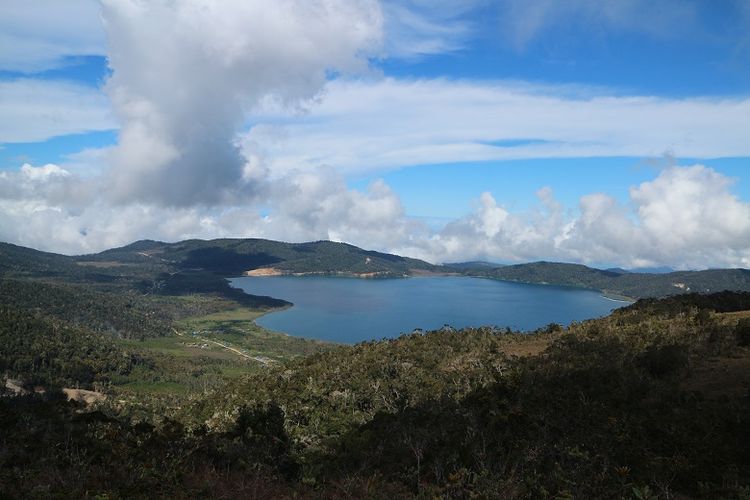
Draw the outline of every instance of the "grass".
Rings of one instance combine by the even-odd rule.
[[[267,369],[266,365],[325,350],[330,350],[337,345],[268,331],[253,322],[265,311],[241,307],[187,317],[177,322],[175,335],[138,340],[121,338],[118,342],[123,346],[152,360],[150,367],[143,366],[112,381],[113,388],[122,394],[161,396],[182,396],[199,393],[209,388],[216,388],[227,382],[259,370]],[[218,342],[246,354],[249,358],[212,342]]]
[[[238,378],[262,367],[259,363],[241,357],[227,350],[198,338],[175,336],[153,338],[142,340],[119,340],[121,345],[132,348],[134,353],[139,353],[149,358],[153,364],[149,366],[141,366],[129,373],[112,380],[113,387],[117,392],[157,396],[169,395],[178,396],[199,393],[209,388],[216,388],[230,380]]]
[[[179,358],[197,359],[195,358],[218,360],[227,360],[232,361],[237,360],[237,356],[213,344],[207,343],[201,343],[200,339],[196,338],[173,336],[166,337],[150,338],[142,341],[134,340],[122,340],[121,343],[128,346],[143,349],[149,352],[162,354]]]
[[[203,337],[216,340],[246,352],[251,355],[260,356],[278,361],[285,360],[334,348],[337,345],[320,341],[290,336],[282,333],[272,332],[257,325],[254,320],[266,312],[248,308],[238,308],[206,315],[187,318],[178,323],[180,330],[185,334],[197,339]]]
[[[717,317],[723,319],[728,323],[735,323],[741,319],[750,318],[750,310],[745,311],[740,311],[716,314]]]
[[[183,395],[187,393],[188,389],[185,385],[178,382],[170,381],[133,381],[119,386],[120,389],[138,394],[160,395],[167,394],[172,395],[174,394]]]
[[[199,326],[202,325],[212,325],[218,323],[239,323],[252,321],[263,315],[266,311],[262,311],[243,307],[222,311],[216,313],[190,318],[186,321]]]

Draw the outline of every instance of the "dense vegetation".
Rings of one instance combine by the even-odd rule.
[[[188,240],[176,243],[164,243],[149,241],[141,241],[128,246],[85,257],[93,261],[146,262],[151,261],[166,262],[180,269],[201,269],[224,276],[237,276],[248,270],[269,267],[293,273],[346,274],[376,273],[389,276],[401,276],[409,274],[413,269],[432,270],[436,267],[423,261],[377,252],[364,250],[348,244],[324,241],[295,244],[259,239],[221,239],[217,240]]]
[[[87,413],[53,396],[12,398],[1,401],[2,428],[8,432],[0,456],[0,480],[11,497],[43,496],[64,491],[66,496],[226,496],[421,497],[600,498],[746,497],[750,489],[750,348],[750,317],[747,294],[725,293],[707,297],[695,295],[660,301],[643,301],[604,318],[562,327],[556,324],[529,335],[489,328],[418,333],[391,340],[343,347],[254,371],[199,399],[165,413],[129,413],[108,402]]]
[[[258,373],[195,408],[199,419],[220,430],[232,425],[238,408],[275,404],[285,411],[287,433],[300,447],[296,457],[307,480],[327,484],[348,480],[359,486],[380,480],[412,494],[538,498],[548,496],[601,497],[632,496],[650,491],[659,496],[740,495],[750,482],[748,372],[725,372],[723,367],[702,374],[708,359],[720,365],[724,359],[743,359],[745,370],[750,368],[750,357],[738,333],[746,328],[682,301],[666,302],[657,315],[652,303],[613,313],[609,318],[577,324],[560,333],[555,327],[528,337],[490,329],[457,331],[446,330],[407,336],[397,340],[368,343],[302,359],[272,371]],[[715,394],[699,385],[720,374],[722,388],[735,392]],[[531,345],[549,342],[549,347],[535,356],[513,357],[513,353],[528,353]],[[730,296],[724,294],[712,300],[720,304]],[[744,305],[749,297],[743,296],[735,302]]]
[[[0,279],[0,304],[30,311],[35,311],[72,325],[85,327],[97,333],[107,333],[115,337],[128,338],[144,338],[154,336],[163,336],[169,334],[169,316],[168,311],[149,300],[143,298],[141,294],[133,292],[116,294],[110,292],[96,291],[87,286],[13,279]]]
[[[427,264],[329,242],[295,245],[257,240],[193,241],[171,244],[147,241],[89,256],[68,257],[0,244],[0,373],[24,389],[44,388],[45,392],[12,397],[14,386],[0,400],[0,493],[7,498],[254,497],[351,497],[666,498],[748,498],[750,485],[750,293],[681,294],[665,299],[642,300],[601,319],[525,333],[489,328],[416,333],[392,340],[337,347],[266,332],[251,322],[261,312],[287,303],[267,297],[247,296],[229,287],[224,277],[249,268],[268,266],[296,272],[409,274],[413,269],[439,270]],[[734,270],[645,275],[600,271],[580,266],[538,263],[494,269],[475,264],[467,273],[504,279],[603,288],[643,296],[719,287],[743,289],[748,271]],[[57,392],[61,386],[97,390],[109,398],[92,404],[69,402]]]
[[[577,264],[542,262],[503,266],[480,262],[473,262],[436,266],[420,260],[365,250],[347,244],[324,241],[296,244],[257,239],[221,239],[217,240],[189,240],[173,243],[144,240],[122,247],[91,255],[68,257],[0,243],[0,277],[32,277],[82,283],[117,292],[127,289],[149,294],[173,296],[198,293],[220,296],[250,307],[279,307],[287,304],[267,297],[252,297],[231,288],[224,278],[236,276],[251,270],[272,268],[282,273],[360,275],[378,277],[401,277],[423,272],[461,274],[527,283],[547,284],[588,288],[630,298],[664,297],[687,292],[710,293],[725,290],[750,292],[750,271],[743,269],[721,269],[698,271],[685,271],[657,274],[600,270]]]
[[[114,374],[127,374],[139,360],[135,357],[127,356],[117,348],[112,340],[92,332],[72,327],[33,315],[6,305],[0,305],[0,372],[22,378],[24,383],[30,388],[37,384],[49,387],[81,387],[92,388],[94,383],[104,383]]]
[[[149,243],[135,244],[133,258],[127,258],[127,252],[117,255],[122,259],[63,256],[0,243],[0,374],[26,390],[34,388],[69,387],[104,390],[126,400],[155,398],[160,406],[166,396],[174,407],[180,404],[180,400],[258,368],[265,362],[292,357],[326,348],[323,344],[268,333],[259,328],[218,328],[222,323],[201,320],[219,312],[246,311],[254,317],[270,308],[288,306],[288,302],[274,298],[249,295],[231,287],[221,275],[198,269],[182,269],[172,263],[137,254],[151,247]],[[185,332],[185,320],[200,320],[201,334]],[[221,338],[232,334],[231,342]]]

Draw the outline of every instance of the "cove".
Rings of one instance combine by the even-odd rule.
[[[491,325],[519,330],[532,330],[554,322],[565,325],[571,322],[607,315],[612,309],[628,304],[603,297],[599,292],[565,287],[523,284],[471,277],[419,277],[396,279],[367,279],[340,277],[240,277],[230,279],[231,285],[249,294],[270,296],[293,302],[293,307],[264,315],[255,321],[263,327],[296,336],[350,344],[365,341],[397,337],[418,328],[430,330],[448,325],[457,328]]]

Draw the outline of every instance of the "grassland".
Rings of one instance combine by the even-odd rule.
[[[253,322],[266,311],[244,307],[237,307],[232,309],[187,317],[175,322],[171,335],[141,339],[119,339],[116,343],[126,354],[145,360],[126,374],[113,376],[110,384],[106,389],[120,398],[135,404],[144,396],[162,399],[163,408],[178,408],[185,398],[218,388],[229,382],[301,356],[334,349],[337,345],[268,331]]]
[[[178,330],[184,335],[197,341],[210,340],[216,341],[239,350],[253,357],[266,360],[271,362],[289,360],[293,358],[333,349],[336,345],[320,341],[290,336],[283,333],[272,332],[256,324],[254,320],[266,312],[248,308],[237,308],[230,310],[206,315],[187,318],[177,323]],[[221,348],[214,344],[212,348]]]

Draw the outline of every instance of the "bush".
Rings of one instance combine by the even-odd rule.
[[[661,345],[648,348],[641,357],[641,366],[645,368],[652,377],[660,378],[679,373],[688,366],[689,359],[687,348],[683,345]]]
[[[738,345],[743,346],[750,346],[750,318],[746,318],[739,321],[735,328],[735,335]]]

